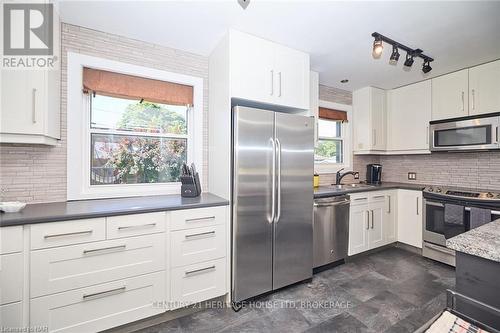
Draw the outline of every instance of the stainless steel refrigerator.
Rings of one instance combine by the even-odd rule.
[[[314,120],[308,117],[245,107],[235,106],[232,115],[233,146],[232,185],[232,301],[237,303],[250,298],[312,277],[313,254],[312,237],[314,140]]]

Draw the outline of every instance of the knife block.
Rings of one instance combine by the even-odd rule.
[[[192,176],[182,176],[180,177],[181,181],[181,196],[184,197],[196,197],[200,196],[201,192],[201,186],[199,178],[199,174],[197,172]]]

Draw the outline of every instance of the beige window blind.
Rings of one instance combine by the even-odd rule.
[[[84,92],[93,92],[112,97],[139,99],[143,99],[150,102],[174,105],[193,105],[193,88],[192,86],[129,75],[88,68],[83,68],[83,86]]]

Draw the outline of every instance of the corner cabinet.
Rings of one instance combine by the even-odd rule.
[[[292,108],[309,109],[309,85],[310,67],[308,54],[270,41],[237,31],[232,30],[229,34],[229,46],[231,97],[252,101],[278,105]]]
[[[388,107],[387,111],[388,123],[387,121],[388,134],[387,151],[391,154],[407,153],[408,154],[421,154],[430,153],[429,148],[429,123],[431,119],[431,93],[431,80],[424,81],[392,90],[388,92]]]
[[[379,153],[386,150],[386,92],[381,89],[370,87],[366,87],[353,92],[353,106],[354,128],[354,145],[353,150],[355,154],[362,154]]]
[[[2,70],[1,81],[0,143],[19,143],[36,144],[55,145],[60,137],[60,70]]]
[[[398,190],[397,206],[398,212],[398,224],[397,228],[398,232],[398,241],[418,248],[422,248],[423,236],[423,212],[422,193],[421,191],[407,190]]]

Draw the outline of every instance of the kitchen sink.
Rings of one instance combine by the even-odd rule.
[[[337,185],[333,185],[331,186],[340,190],[358,188],[370,188],[375,186],[373,185],[365,184],[361,184],[345,184]]]

